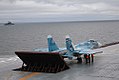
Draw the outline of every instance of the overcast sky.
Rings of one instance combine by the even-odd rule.
[[[31,21],[36,22],[55,21],[74,21],[95,20],[119,20],[119,0],[0,0],[0,22],[5,22],[11,20],[9,21],[20,22],[27,22]]]

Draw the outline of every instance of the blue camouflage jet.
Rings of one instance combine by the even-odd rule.
[[[51,35],[48,35],[47,38],[48,44],[48,48],[42,49],[43,48],[37,49],[35,49],[35,51],[48,52],[59,52],[62,56],[62,57],[70,59],[73,59],[73,57],[77,57],[78,62],[82,62],[81,54],[82,55],[84,55],[84,57],[86,60],[86,62],[90,62],[90,59],[89,61],[90,58],[90,54],[92,58],[92,63],[93,61],[93,54],[98,53],[103,51],[93,51],[94,48],[98,48],[101,44],[98,42],[94,40],[84,41],[86,42],[80,43],[76,45],[73,44],[72,41],[68,35],[66,37],[66,48],[59,48],[53,39]]]

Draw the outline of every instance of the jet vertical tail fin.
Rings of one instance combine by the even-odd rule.
[[[74,50],[73,44],[72,41],[68,35],[66,37],[66,47],[69,52],[73,52]]]
[[[51,35],[48,35],[47,39],[48,43],[48,48],[49,52],[56,51],[54,50],[59,50],[58,46],[56,44]]]
[[[67,53],[63,56],[66,56],[70,59],[74,58],[73,57],[73,53],[74,49],[73,44],[69,36],[67,34],[66,39],[66,43]]]

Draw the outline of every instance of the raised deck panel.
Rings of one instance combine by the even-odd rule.
[[[22,68],[20,68],[20,70],[25,71],[40,72],[49,72],[54,73],[59,72],[64,70],[69,69],[69,67],[58,52],[30,52],[18,51],[14,53],[23,61],[23,64],[24,62],[26,66],[22,66]]]

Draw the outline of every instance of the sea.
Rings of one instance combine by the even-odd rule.
[[[47,48],[47,37],[48,35],[52,35],[53,39],[54,39],[58,46],[59,47],[65,47],[65,36],[68,35],[70,36],[74,44],[77,44],[90,39],[93,39],[100,42],[101,44],[105,44],[107,43],[119,41],[119,20],[111,20],[109,21],[81,21],[63,22],[45,22],[39,23],[41,22],[33,23],[15,23],[15,25],[5,25],[2,23],[0,23],[0,57],[4,57],[6,55],[15,55],[15,51],[32,51],[36,48]]]

